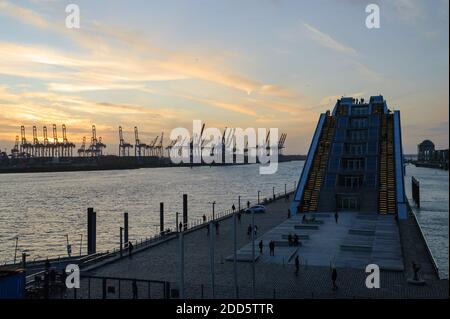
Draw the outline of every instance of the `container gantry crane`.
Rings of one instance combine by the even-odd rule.
[[[134,148],[133,147],[130,143],[125,142],[123,136],[123,131],[121,126],[119,126],[119,141],[120,139],[119,146],[119,156],[130,156],[130,148]]]

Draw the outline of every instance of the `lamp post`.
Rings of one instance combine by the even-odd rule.
[[[237,270],[237,230],[236,213],[234,208],[233,211],[233,272],[234,276],[235,296],[236,300],[238,297],[238,291]],[[239,203],[239,214],[240,212],[240,195],[238,199]]]
[[[80,250],[79,254],[81,257],[82,253],[82,248],[83,238],[83,234],[80,234]]]
[[[216,201],[212,202],[212,218],[214,222],[215,219],[215,206],[216,202],[214,202]]]
[[[252,244],[252,293],[254,299],[255,297],[255,291],[256,289],[255,284],[256,280],[255,275],[255,232],[254,213],[254,209],[251,210],[252,220],[252,232],[251,236]]]

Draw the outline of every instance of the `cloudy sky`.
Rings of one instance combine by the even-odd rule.
[[[337,98],[343,95],[367,98],[371,95],[384,94],[391,109],[401,110],[405,151],[413,154],[419,141],[429,137],[440,147],[448,147],[449,75],[448,0],[401,0],[393,1],[333,0],[326,1],[242,0],[112,1],[67,1],[45,0],[13,1],[0,0],[0,148],[9,150],[22,124],[27,127],[27,137],[31,140],[31,126],[38,125],[40,139],[43,125],[67,125],[70,140],[79,145],[83,136],[90,137],[90,128],[93,123],[106,143],[110,154],[117,152],[117,127],[122,124],[127,139],[131,142],[135,124],[139,127],[142,141],[148,142],[162,131],[168,134],[173,127],[192,127],[192,119],[200,119],[211,127],[275,127],[287,134],[287,153],[306,153],[314,129],[320,113],[332,108]],[[381,12],[381,29],[367,29],[365,7],[371,2],[379,4]],[[65,8],[70,3],[78,4],[81,12],[81,29],[67,29]]]

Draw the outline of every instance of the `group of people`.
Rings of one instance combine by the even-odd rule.
[[[289,234],[288,237],[288,245],[291,246],[297,246],[301,245],[299,241],[299,238],[297,234],[291,235],[293,234]]]

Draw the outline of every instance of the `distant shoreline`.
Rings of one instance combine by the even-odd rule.
[[[249,165],[254,163],[239,163],[227,164],[221,163],[207,164],[203,163],[199,164],[190,164],[186,163],[180,164],[174,164],[167,158],[145,157],[138,158],[134,157],[103,156],[98,158],[81,157],[63,158],[56,161],[51,158],[41,158],[15,159],[5,165],[0,163],[0,174],[25,173],[60,172],[87,171],[123,170],[146,168],[177,167],[223,166]],[[306,159],[306,155],[280,155],[278,162],[302,161]]]

